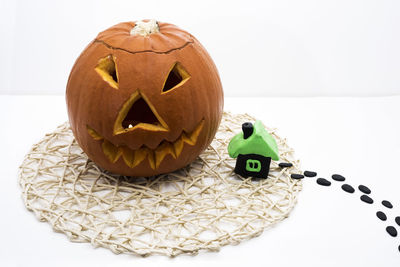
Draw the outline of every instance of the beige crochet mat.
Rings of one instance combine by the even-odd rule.
[[[77,144],[67,122],[63,124],[32,147],[21,165],[19,178],[24,202],[29,211],[33,211],[40,221],[48,222],[56,232],[64,233],[72,242],[89,242],[96,247],[100,246],[111,249],[114,253],[130,253],[144,255],[159,254],[173,256],[183,253],[196,253],[200,250],[218,250],[221,246],[232,244],[260,235],[264,229],[271,226],[287,217],[296,203],[298,194],[301,189],[301,181],[290,179],[290,173],[298,172],[299,162],[293,158],[293,150],[287,146],[286,140],[278,136],[273,129],[267,128],[277,141],[282,162],[292,162],[294,167],[287,169],[280,169],[277,162],[272,162],[268,179],[258,179],[244,178],[234,174],[235,159],[231,159],[227,153],[227,146],[231,138],[241,130],[241,123],[248,121],[254,122],[254,118],[248,115],[235,115],[224,113],[221,125],[215,139],[206,151],[192,164],[174,173],[147,178],[133,178],[115,175],[104,171],[91,162]]]

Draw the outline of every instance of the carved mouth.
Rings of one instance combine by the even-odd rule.
[[[189,133],[182,131],[181,135],[174,141],[170,142],[165,140],[160,143],[155,149],[151,149],[145,146],[140,147],[139,149],[133,150],[126,146],[125,145],[117,146],[111,143],[89,126],[87,126],[88,132],[94,140],[102,141],[102,150],[106,157],[113,163],[117,162],[118,159],[122,157],[126,165],[132,168],[134,168],[147,158],[149,165],[152,169],[157,169],[165,157],[169,154],[175,159],[179,157],[185,144],[192,146],[196,144],[199,135],[204,125],[204,119],[202,119],[193,131]]]

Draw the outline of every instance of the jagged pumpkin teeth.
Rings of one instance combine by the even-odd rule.
[[[204,125],[204,120],[202,120],[197,126],[194,131],[192,131],[190,135],[190,139],[192,142],[192,144],[195,144],[197,142],[198,136],[199,136],[202,129]]]
[[[177,159],[176,158],[175,152],[172,144],[168,142],[164,141],[156,150],[155,153],[155,160],[156,168],[158,168],[164,158],[169,154],[171,154],[173,158]]]
[[[115,163],[121,156],[128,167],[133,168],[139,165],[143,160],[147,158],[152,169],[157,169],[160,165],[165,157],[169,154],[175,159],[180,156],[185,143],[192,146],[196,144],[199,135],[203,127],[204,121],[203,119],[190,134],[183,131],[179,138],[174,142],[163,141],[154,151],[146,147],[142,147],[136,150],[132,150],[126,146],[116,146],[101,136],[87,125],[88,134],[92,136],[94,140],[103,140],[102,146],[103,152],[111,162]]]
[[[122,152],[118,147],[114,145],[110,142],[106,140],[104,140],[102,144],[102,148],[104,153],[111,162],[115,163],[118,159],[121,156]]]
[[[149,20],[138,22],[124,22],[103,31],[88,45],[75,62],[69,77],[66,92],[66,97],[70,126],[77,142],[94,163],[108,171],[127,176],[151,176],[174,171],[183,167],[194,161],[212,141],[220,123],[223,110],[223,93],[221,83],[216,66],[203,46],[189,33],[172,24]]]
[[[95,130],[88,126],[87,125],[87,130],[89,134],[90,135],[91,135],[94,140],[102,140],[103,138],[102,136],[98,134]]]
[[[182,137],[183,142],[189,144],[189,145],[193,145],[193,143],[191,139],[190,140],[190,136],[189,138],[185,133],[183,133],[181,139]]]
[[[119,149],[122,150],[122,156],[126,165],[132,168],[134,161],[134,151],[124,146]]]
[[[142,148],[141,148],[134,151],[134,157],[131,168],[133,168],[140,164],[146,157],[147,155],[146,150]]]
[[[183,140],[182,136],[176,141],[175,141],[173,145],[176,157],[179,157],[183,149],[184,144],[184,140]]]
[[[146,154],[147,152],[147,158],[150,166],[154,171],[155,167],[155,155],[154,151],[147,148],[145,148]]]

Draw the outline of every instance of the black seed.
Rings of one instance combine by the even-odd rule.
[[[344,191],[350,193],[354,193],[355,191],[355,190],[351,185],[347,184],[343,184],[341,187]]]
[[[400,216],[398,216],[395,218],[395,222],[400,226]]]
[[[383,200],[382,203],[382,205],[390,209],[393,208],[393,205],[391,204],[392,203],[386,200]]]
[[[325,186],[330,186],[331,184],[331,182],[323,178],[318,178],[316,182],[320,185]]]
[[[378,211],[376,214],[379,219],[383,221],[386,221],[387,219],[387,218],[386,214],[381,211]]]
[[[312,171],[305,171],[304,174],[306,177],[313,177],[317,176],[317,173]]]
[[[302,179],[305,177],[303,175],[299,174],[291,174],[291,178],[294,179]]]
[[[292,163],[288,163],[282,162],[283,163],[279,163],[279,167],[282,168],[288,168],[293,166],[293,164]]]
[[[364,202],[365,202],[369,204],[372,204],[373,203],[373,199],[366,195],[363,195],[359,198]]]
[[[400,244],[398,248],[398,249],[400,253]]]
[[[368,187],[363,185],[359,185],[358,189],[362,192],[366,194],[370,194],[371,192],[371,191]]]
[[[345,177],[343,177],[343,176],[338,174],[334,174],[333,176],[332,174],[332,179],[336,181],[341,181],[339,182],[345,181]]]
[[[396,228],[393,227],[393,226],[390,226],[386,227],[386,230],[390,236],[391,235],[392,237],[396,237],[397,236],[397,232]]]

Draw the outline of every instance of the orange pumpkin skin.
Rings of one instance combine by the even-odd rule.
[[[186,166],[208,147],[215,135],[221,119],[223,108],[223,91],[218,72],[211,58],[198,40],[188,33],[171,24],[158,22],[159,32],[144,36],[129,34],[137,22],[127,22],[118,24],[100,33],[85,49],[76,61],[70,73],[66,91],[66,100],[71,128],[78,143],[91,160],[101,167],[114,173],[130,176],[150,176],[170,172]],[[184,70],[177,75],[185,80],[168,91],[163,89],[172,70]],[[126,127],[128,119],[134,123]],[[109,70],[115,65],[115,73]],[[113,73],[114,81],[110,78]]]

